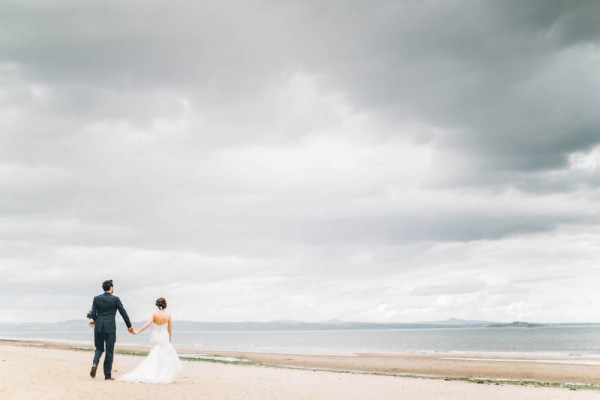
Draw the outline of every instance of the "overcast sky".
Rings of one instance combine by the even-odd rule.
[[[406,322],[453,318],[532,322],[600,321],[600,3],[596,1],[311,1],[184,1],[0,0],[0,322],[42,322],[84,318],[103,280],[110,278],[133,320],[144,320],[153,309],[154,299],[164,295],[175,318],[200,321],[343,320]]]

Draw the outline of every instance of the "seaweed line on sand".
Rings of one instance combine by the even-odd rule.
[[[600,385],[596,384],[569,382],[554,382],[523,379],[488,378],[482,377],[453,377],[437,375],[402,373],[354,371],[297,366],[281,365],[262,362],[257,362],[249,360],[239,361],[234,361],[220,360],[201,358],[187,358],[183,357],[181,358],[190,361],[240,365],[245,366],[257,366],[273,368],[304,370],[318,372],[343,373],[348,374],[386,376],[402,378],[429,379],[466,382],[478,384],[499,385],[511,385],[541,387],[560,388],[574,390],[600,390]]]

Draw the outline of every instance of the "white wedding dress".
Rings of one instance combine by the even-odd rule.
[[[122,376],[119,380],[127,382],[152,383],[172,383],[180,373],[182,368],[181,363],[175,349],[169,340],[168,324],[160,325],[155,324],[150,339],[151,349],[147,357],[131,372]]]

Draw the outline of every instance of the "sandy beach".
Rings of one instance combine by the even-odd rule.
[[[575,358],[568,360],[553,357],[541,359],[505,357],[501,362],[498,357],[424,354],[420,355],[381,354],[348,356],[319,356],[218,352],[207,352],[208,356],[225,356],[248,360],[240,363],[227,363],[204,361],[184,361],[184,371],[174,384],[164,385],[133,384],[115,381],[106,382],[101,375],[94,380],[88,376],[92,353],[90,347],[39,342],[2,341],[0,345],[0,399],[95,399],[116,398],[139,399],[356,399],[500,399],[600,399],[600,392],[595,385],[600,375],[600,366],[586,364],[589,360]],[[140,357],[122,353],[141,349],[118,347],[119,354],[115,356],[114,373],[116,377],[128,371],[140,362]],[[570,387],[543,387],[550,384],[571,383]],[[539,382],[526,384],[519,380],[533,380]],[[586,385],[572,385],[577,382]]]

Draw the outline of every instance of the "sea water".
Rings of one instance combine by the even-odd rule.
[[[405,353],[440,352],[526,354],[578,355],[600,358],[600,326],[547,327],[542,326],[526,328],[448,328],[368,330],[260,331],[173,331],[173,343],[178,349],[217,350],[303,354],[330,354],[349,355],[359,353]],[[39,331],[17,332],[0,332],[0,338],[13,339],[47,340],[60,342],[93,344],[93,329],[86,332],[45,332]],[[148,346],[149,330],[135,337],[124,330],[117,333],[117,344],[127,345]]]

